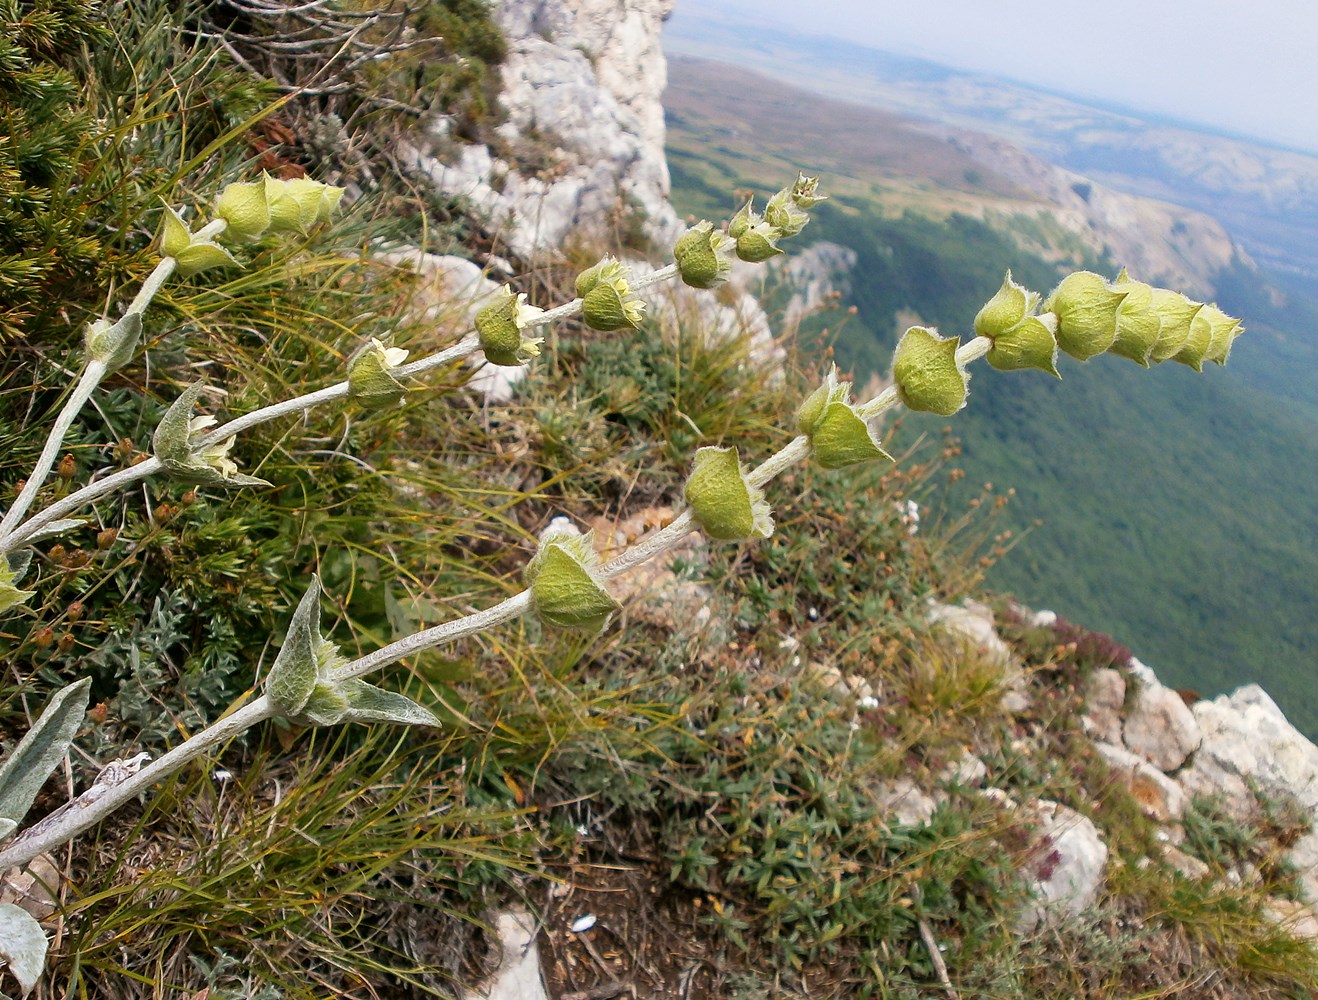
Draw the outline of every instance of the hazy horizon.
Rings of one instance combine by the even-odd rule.
[[[969,0],[928,0],[916,8],[883,0],[830,0],[807,7],[794,0],[679,0],[672,18],[695,21],[705,14],[734,16],[766,27],[834,38],[967,71],[1007,78],[1042,88],[1318,154],[1318,64],[1311,52],[1318,44],[1318,4],[1286,0],[1262,0],[1248,7],[1230,0],[1164,0],[1156,4],[1134,0],[1107,0],[1102,18],[1093,13],[1094,5],[1067,0],[1007,0],[991,6]]]

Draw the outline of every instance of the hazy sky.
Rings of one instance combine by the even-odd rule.
[[[1239,132],[1318,152],[1318,0],[926,0],[678,0],[678,16],[697,18],[702,10],[746,13],[761,24],[787,26],[973,70],[983,71]]]

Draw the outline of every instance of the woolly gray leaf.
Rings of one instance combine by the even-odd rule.
[[[88,704],[91,679],[86,678],[58,690],[34,725],[0,766],[0,816],[19,822],[27,812],[41,787],[64,756],[83,719]]]

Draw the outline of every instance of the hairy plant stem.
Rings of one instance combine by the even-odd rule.
[[[25,864],[33,858],[66,842],[94,825],[162,779],[211,748],[276,715],[266,696],[262,695],[211,725],[122,781],[112,784],[94,784],[59,811],[18,834],[0,849],[0,871]]]
[[[0,555],[18,548],[44,526],[117,489],[125,487],[161,471],[161,464],[153,459],[91,484],[70,494],[19,525],[40,485],[35,471],[19,499],[0,525]],[[197,441],[197,449],[204,449],[261,424],[348,397],[351,390],[347,380],[328,387],[252,411],[217,427]],[[479,339],[473,332],[445,350],[391,370],[399,378],[413,377],[450,364],[480,350]],[[148,279],[127,311],[143,311],[173,269],[173,258],[165,258]],[[579,314],[582,306],[582,299],[575,299],[538,316],[527,324],[528,328],[541,326]],[[104,375],[103,370],[96,381],[89,384],[76,409],[64,408],[69,417],[57,441],[46,444],[51,456],[41,477],[48,474],[63,438],[74,417]],[[641,276],[629,282],[635,290],[674,278],[679,273],[676,263]],[[223,232],[224,220],[216,220],[194,234],[199,238],[208,238]]]
[[[54,465],[65,438],[76,417],[109,371],[104,363],[93,359],[88,361],[77,385],[67,400],[51,428],[44,446],[22,491],[0,521],[0,555],[16,546],[12,538]],[[124,316],[143,313],[175,269],[176,260],[166,256],[157,264],[125,311]],[[23,532],[25,538],[34,533],[34,529]],[[43,522],[57,519],[58,514]]]

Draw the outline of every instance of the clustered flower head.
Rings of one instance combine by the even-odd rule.
[[[291,232],[305,235],[313,225],[328,221],[343,197],[344,189],[305,178],[278,179],[264,172],[260,181],[229,184],[222,190],[215,203],[215,215],[227,222],[227,235],[237,240],[255,240],[270,232]]]
[[[344,189],[305,178],[281,180],[264,173],[260,181],[231,183],[221,191],[214,205],[215,217],[223,222],[223,237],[244,242],[258,239],[268,233],[289,232],[305,234],[313,225],[328,221],[344,195]],[[231,253],[215,240],[220,233],[210,234],[210,227],[204,226],[194,232],[178,212],[167,204],[157,242],[161,255],[175,259],[178,274],[187,276],[212,267],[238,265]]]
[[[817,194],[818,178],[800,174],[796,182],[773,195],[767,203],[763,215],[753,209],[753,200],[746,203],[730,221],[726,233],[715,230],[711,222],[702,221],[690,229],[677,241],[673,252],[682,280],[690,286],[702,289],[712,288],[726,279],[730,266],[728,258],[733,252],[741,260],[752,263],[764,262],[784,252],[778,245],[779,241],[799,234],[809,220],[808,210],[826,198]]]
[[[507,285],[494,295],[492,302],[477,313],[474,321],[482,348],[488,361],[494,364],[506,366],[520,365],[530,358],[539,355],[542,338],[524,336],[522,331],[534,325],[545,310],[527,304],[525,293],[516,293]]]
[[[761,489],[752,483],[735,447],[703,447],[696,452],[691,473],[684,486],[684,497],[696,520],[707,535],[714,539],[732,541],[771,537],[774,530],[773,515]]]
[[[1205,360],[1224,365],[1234,340],[1244,330],[1240,320],[1226,315],[1217,305],[1194,301],[1183,294],[1132,280],[1124,269],[1113,282],[1087,270],[1069,274],[1040,306],[1039,297],[1013,282],[1009,271],[1001,289],[981,310],[975,321],[976,334],[993,341],[987,360],[997,368],[1039,367],[1054,373],[1057,348],[1082,361],[1102,353],[1118,354],[1145,366],[1171,359],[1201,371]]]
[[[368,408],[380,408],[396,404],[406,394],[406,389],[391,371],[406,360],[409,352],[404,349],[386,346],[381,340],[372,337],[348,361],[348,377],[350,396]]]
[[[822,385],[803,402],[797,411],[797,429],[810,439],[812,459],[823,469],[836,469],[872,459],[894,460],[881,446],[874,429],[851,400],[851,382],[839,382],[836,367],[832,365]]]
[[[626,328],[639,329],[646,305],[634,292],[629,281],[631,268],[608,255],[597,264],[578,275],[575,282],[576,295],[582,299],[582,317],[587,326],[598,331],[607,332]]]
[[[210,444],[202,444],[206,431],[218,422],[214,416],[195,416],[191,413],[204,387],[202,383],[196,383],[185,390],[163,416],[153,435],[153,450],[166,472],[181,480],[195,484],[231,487],[270,485],[267,481],[238,473],[238,465],[227,455],[234,442],[232,435]]]
[[[593,533],[583,534],[564,519],[554,519],[541,535],[538,550],[524,570],[524,577],[531,595],[532,606],[542,623],[561,628],[578,628],[600,632],[620,606],[607,590],[593,541]]]

